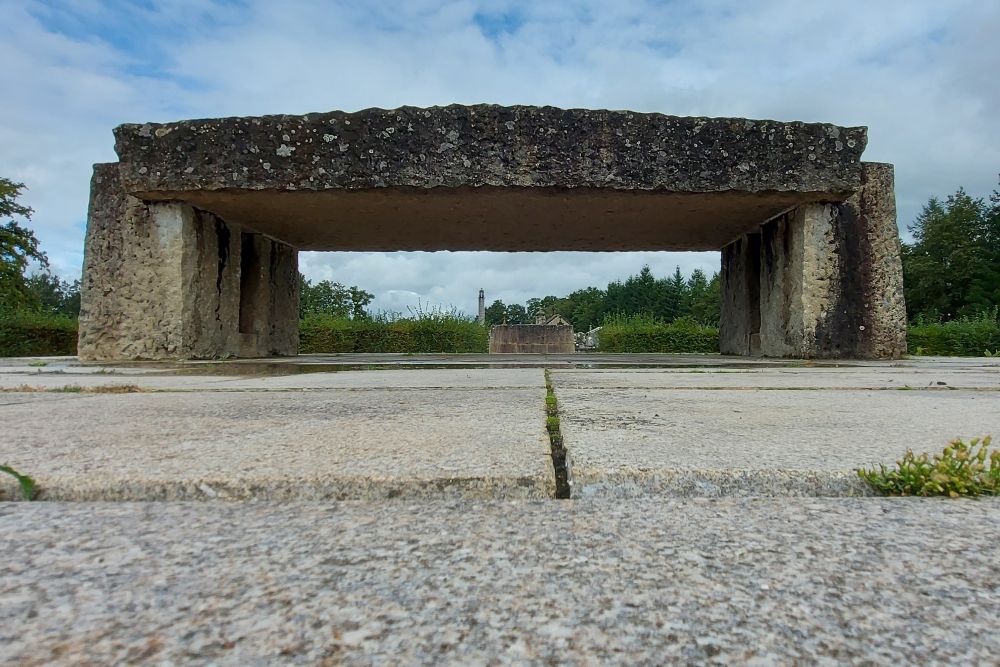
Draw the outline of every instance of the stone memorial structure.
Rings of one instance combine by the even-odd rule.
[[[96,165],[93,175],[84,263],[79,353],[85,360],[291,355],[297,351],[297,250],[395,251],[400,250],[722,250],[722,353],[802,357],[894,358],[905,352],[905,317],[891,165],[861,162],[867,129],[820,124],[516,106],[456,106],[183,121],[163,124],[122,125],[115,130],[118,163]]]
[[[489,334],[489,352],[493,354],[516,353],[571,354],[575,352],[575,338],[572,326],[561,324],[543,324],[513,325],[506,324],[491,326]]]

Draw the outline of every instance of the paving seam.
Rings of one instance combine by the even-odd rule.
[[[546,428],[549,434],[551,455],[555,477],[555,498],[560,499],[570,499],[572,495],[572,479],[569,464],[568,452],[564,442],[560,427],[558,405],[554,390],[554,385],[549,372],[546,368],[544,374],[546,389]]]

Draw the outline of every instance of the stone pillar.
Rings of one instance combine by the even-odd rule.
[[[241,354],[240,320],[243,237],[252,236],[268,247],[267,282],[269,297],[260,313],[268,328],[262,347],[251,350],[255,357],[261,348],[264,354],[295,354],[297,350],[298,302],[296,250],[257,235],[249,235],[211,214],[179,202],[143,202],[123,192],[116,164],[95,165],[88,219],[81,298],[78,353],[82,360],[176,359],[232,357]]]
[[[902,357],[906,352],[907,321],[904,296],[900,241],[897,223],[894,189],[894,166],[886,163],[862,163],[862,188],[850,199],[838,207],[841,224],[847,229],[853,229],[847,235],[845,265],[849,274],[854,276],[854,281],[849,283],[855,291],[854,303],[860,312],[856,353],[859,358],[894,359]]]
[[[764,356],[804,358],[898,358],[906,352],[906,324],[899,237],[896,222],[891,164],[862,163],[862,186],[852,198],[842,203],[821,203],[802,205],[762,225],[758,239],[751,233],[723,248],[722,273],[722,315],[719,349],[726,354],[754,354],[758,352]]]

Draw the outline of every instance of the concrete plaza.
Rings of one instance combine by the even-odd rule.
[[[10,359],[0,362],[0,460],[35,478],[42,503],[0,502],[0,663],[25,665],[94,663],[333,664],[557,664],[698,662],[739,663],[990,663],[1000,652],[997,636],[1000,501],[867,497],[855,468],[894,461],[908,449],[938,452],[950,438],[1000,434],[1000,362],[990,359],[909,359],[896,362],[818,363],[665,355],[323,355],[262,361],[81,365],[74,359]],[[556,500],[555,469],[545,428],[546,369],[557,396],[572,498]],[[4,475],[0,494],[15,501],[18,488]]]

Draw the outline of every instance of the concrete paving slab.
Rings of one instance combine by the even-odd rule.
[[[235,390],[256,391],[332,389],[353,389],[358,390],[408,388],[419,389],[449,388],[466,389],[544,388],[544,375],[540,369],[527,368],[441,369],[420,369],[322,372],[256,376],[249,372],[244,375],[199,375],[179,374],[175,371],[135,374],[126,369],[110,374],[95,372],[90,373],[76,372],[70,375],[58,373],[18,373],[0,367],[0,389],[34,388],[46,390],[73,388],[111,387],[129,385],[152,391],[231,391]]]
[[[1000,557],[1000,502],[929,499],[645,499],[614,501],[226,504],[184,503],[0,504],[0,536],[6,557],[0,563],[0,647],[4,662],[21,665],[134,664],[762,664],[993,664],[1000,653],[1000,637],[995,630],[1000,604],[996,570]]]
[[[855,367],[823,368],[738,369],[703,368],[699,369],[560,369],[550,371],[558,387],[569,389],[682,389],[689,388],[712,389],[892,389],[896,390],[921,389],[946,390],[958,388],[1000,390],[1000,369],[981,368],[977,370],[888,368],[861,368]]]
[[[291,499],[389,498],[398,496],[549,497],[554,491],[554,475],[544,420],[544,387],[525,389],[405,389],[370,391],[286,392],[219,392],[106,394],[1,394],[0,398],[17,397],[0,408],[5,437],[0,441],[0,460],[35,478],[44,499],[66,500]],[[8,498],[16,496],[12,479],[4,475],[0,487]]]
[[[870,492],[853,470],[876,463],[892,464],[907,450],[939,452],[950,439],[1000,434],[1000,391],[772,391],[671,389],[569,389],[556,384],[562,432],[568,453],[573,496],[666,494],[687,495],[859,495]]]

